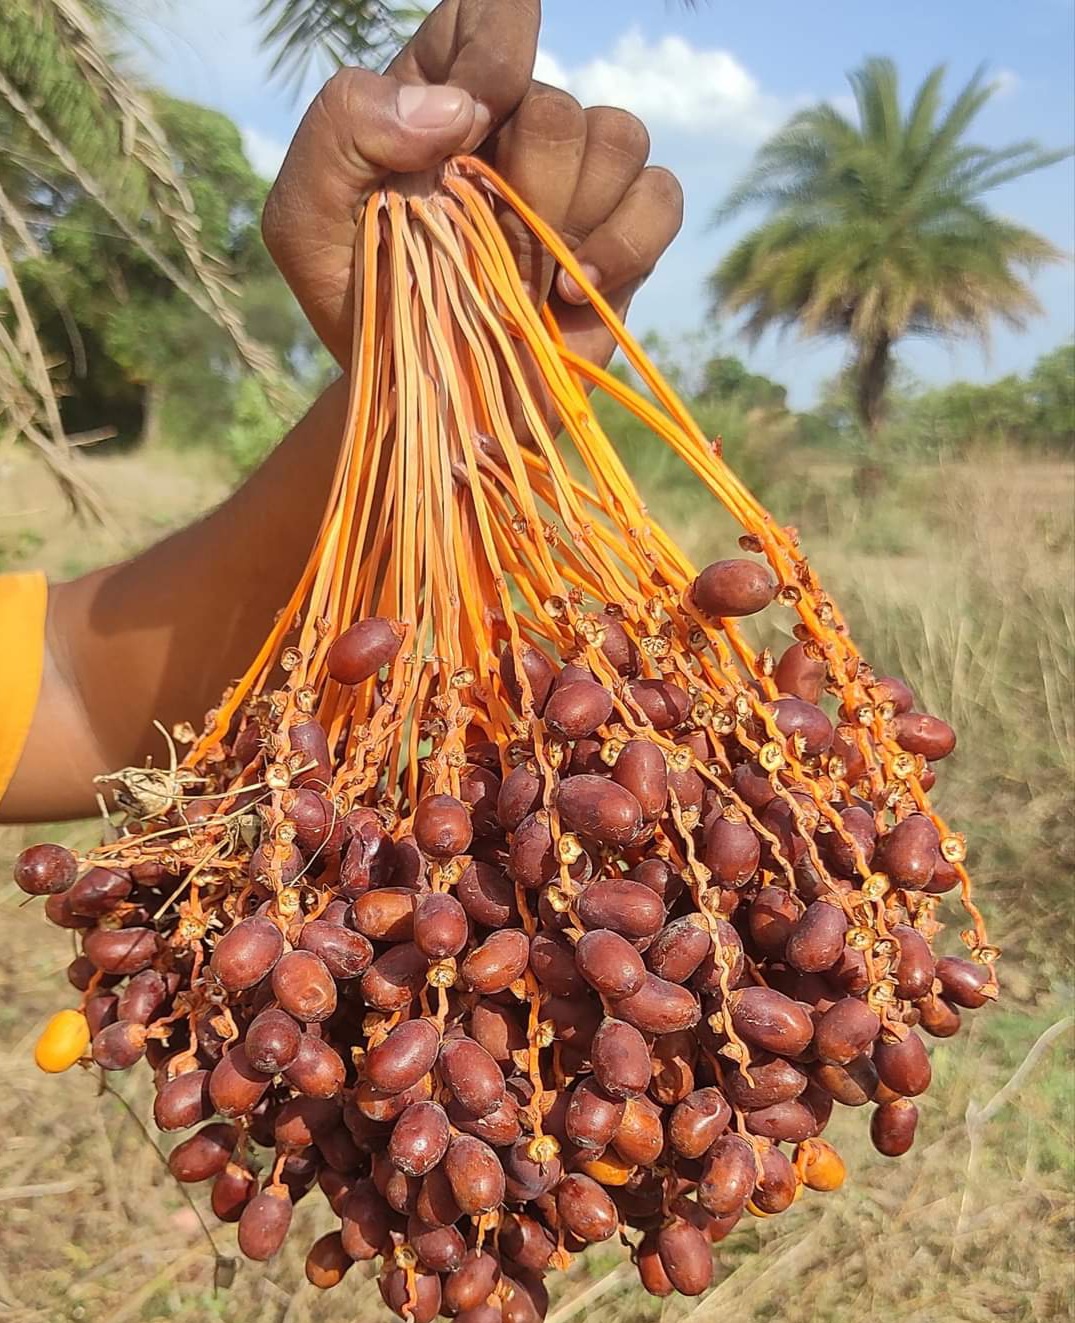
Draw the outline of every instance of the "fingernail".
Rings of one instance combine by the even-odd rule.
[[[443,86],[403,85],[397,93],[397,112],[401,120],[411,127],[418,129],[440,129],[448,127],[461,116],[470,97],[463,89]]]
[[[475,102],[475,125],[482,130],[483,133],[487,134],[492,126],[492,112],[488,106],[483,102],[479,100]]]
[[[567,302],[577,304],[586,304],[589,300],[587,294],[573,277],[566,269],[562,269],[559,278],[560,291],[562,296]],[[595,266],[589,263],[583,263],[580,267],[582,274],[594,288],[598,288],[600,284],[600,272]]]
[[[466,153],[475,151],[484,141],[488,136],[492,127],[492,114],[489,108],[479,100],[474,102],[474,116],[471,131],[462,149]]]

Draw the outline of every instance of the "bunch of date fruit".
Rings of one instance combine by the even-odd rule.
[[[944,721],[919,711],[903,681],[859,673],[872,702],[867,714],[841,708],[820,648],[802,640],[760,664],[772,686],[724,713],[670,670],[652,675],[653,643],[616,606],[574,617],[579,646],[564,657],[517,639],[504,646],[492,682],[515,719],[499,740],[471,729],[449,793],[424,793],[401,813],[382,786],[361,796],[333,792],[336,752],[315,716],[293,710],[283,745],[271,693],[255,698],[233,722],[208,773],[141,795],[124,835],[85,864],[60,845],[33,845],[18,858],[15,881],[82,944],[67,973],[83,1004],[54,1018],[37,1051],[47,1071],[81,1063],[121,1072],[145,1060],[155,1079],[154,1121],[165,1134],[189,1132],[167,1157],[177,1181],[209,1183],[212,1211],[237,1227],[241,1251],[265,1261],[284,1245],[297,1203],[320,1190],[340,1224],[308,1249],[307,1276],[318,1287],[335,1287],[355,1263],[380,1262],[380,1289],[388,1308],[415,1323],[443,1314],[463,1323],[537,1323],[547,1312],[546,1274],[592,1244],[621,1236],[649,1293],[698,1295],[713,1283],[713,1249],[745,1215],[776,1216],[807,1191],[834,1191],[844,1182],[844,1162],[823,1136],[835,1107],[867,1108],[873,1145],[889,1158],[909,1151],[932,1069],[924,1037],[956,1034],[963,1012],[996,997],[992,950],[965,933],[967,956],[934,956],[939,897],[961,887],[962,837],[943,835],[922,802],[867,767],[873,732],[882,729],[923,792],[956,741]],[[763,610],[780,589],[766,565],[742,558],[711,564],[686,591],[687,607],[704,621],[730,621]],[[334,685],[386,687],[405,634],[396,622],[373,616],[350,626],[331,643],[325,665]]]

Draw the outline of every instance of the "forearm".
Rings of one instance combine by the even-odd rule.
[[[335,465],[346,408],[346,382],[332,384],[255,475],[215,512],[130,560],[50,589],[45,676],[31,731],[18,770],[0,808],[0,821],[54,820],[94,812],[93,776],[107,770],[142,764],[151,753],[158,764],[166,754],[153,720],[168,728],[182,719],[197,725],[227,685],[246,669],[294,586],[315,537]]]

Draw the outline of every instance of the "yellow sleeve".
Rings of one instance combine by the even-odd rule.
[[[0,575],[0,800],[4,794],[13,776],[27,738],[41,683],[44,657],[47,582],[43,574]]]

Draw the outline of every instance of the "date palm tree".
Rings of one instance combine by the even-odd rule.
[[[999,87],[977,72],[946,110],[942,107],[943,66],[934,69],[919,87],[906,113],[900,103],[897,71],[891,60],[874,58],[849,76],[857,112],[852,119],[827,103],[801,111],[761,147],[749,172],[735,187],[716,216],[717,223],[759,206],[769,214],[731,249],[709,279],[715,308],[746,314],[745,330],[754,339],[770,328],[795,328],[810,336],[844,337],[849,341],[857,411],[868,438],[875,438],[881,425],[895,346],[907,335],[973,335],[985,342],[994,317],[1018,327],[1040,307],[1025,276],[1062,255],[1047,239],[990,211],[981,199],[991,189],[1061,160],[1068,151],[1046,151],[1030,140],[994,150],[966,140],[972,122]]]

